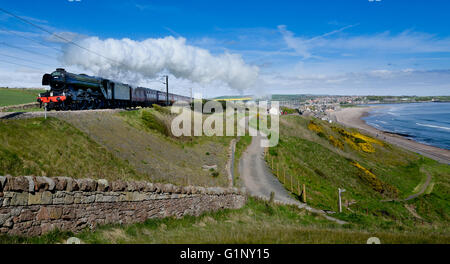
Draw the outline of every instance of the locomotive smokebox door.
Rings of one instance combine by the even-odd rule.
[[[43,78],[42,79],[42,85],[50,85],[50,81],[52,78],[53,77],[49,74],[44,74]]]

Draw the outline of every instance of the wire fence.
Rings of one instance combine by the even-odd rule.
[[[306,204],[307,200],[306,189],[306,185],[298,180],[298,177],[289,172],[283,164],[279,160],[278,156],[271,155],[266,147],[264,153],[265,159],[267,164],[274,174],[287,190],[294,194],[299,199]]]

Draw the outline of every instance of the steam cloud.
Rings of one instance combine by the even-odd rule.
[[[65,64],[71,66],[75,65],[99,75],[114,79],[124,79],[136,81],[147,78],[154,78],[163,71],[168,71],[176,77],[186,79],[196,83],[205,84],[215,81],[223,82],[231,88],[240,91],[251,87],[255,82],[258,76],[258,67],[247,65],[240,55],[226,53],[219,55],[213,55],[207,50],[185,44],[187,39],[181,38],[170,37],[137,41],[126,39],[110,39],[102,40],[96,37],[84,38],[76,43],[94,52],[88,51],[72,45],[65,46],[62,59]],[[103,56],[96,55],[95,52]]]

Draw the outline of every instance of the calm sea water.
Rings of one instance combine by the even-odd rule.
[[[378,129],[390,132],[397,133],[410,138],[418,142],[446,149],[450,149],[450,103],[407,103],[403,104],[386,104],[379,108],[375,108],[371,111],[369,116],[363,118],[368,124]]]

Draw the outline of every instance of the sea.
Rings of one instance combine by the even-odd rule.
[[[426,103],[410,103],[388,104],[381,104],[371,110],[368,116],[362,118],[369,125],[381,130],[401,135],[421,143],[438,147],[444,149],[450,150],[450,102],[428,102]]]

